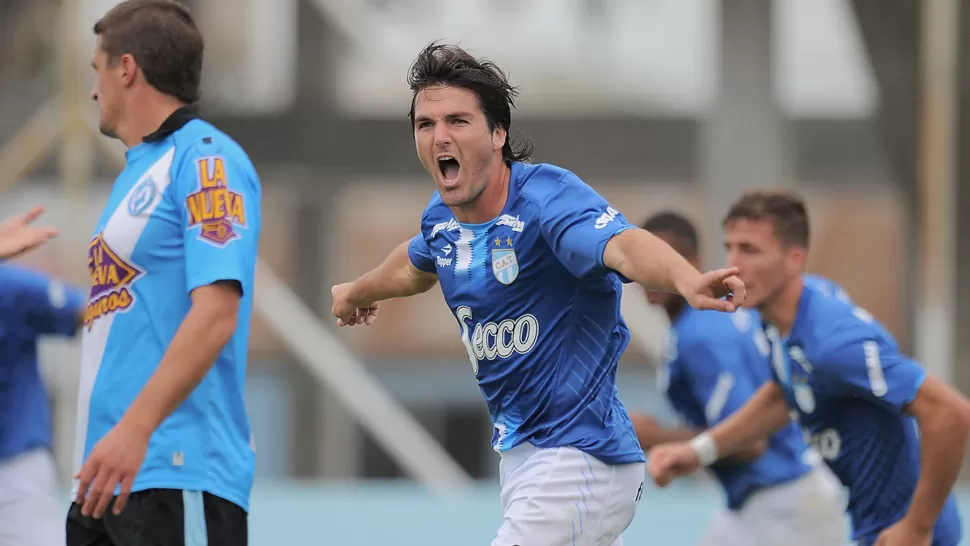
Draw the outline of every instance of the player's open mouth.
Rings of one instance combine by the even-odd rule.
[[[459,162],[453,156],[440,156],[438,159],[438,165],[444,183],[448,186],[453,186],[457,184],[460,168]]]

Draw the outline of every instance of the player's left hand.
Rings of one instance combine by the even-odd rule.
[[[878,537],[873,546],[931,546],[932,540],[932,529],[928,530],[915,525],[904,517],[893,525],[883,531]]]
[[[743,302],[746,296],[745,286],[737,276],[738,268],[724,268],[707,272],[689,281],[679,291],[691,306],[699,310],[714,310],[726,312],[734,312]]]
[[[121,490],[113,504],[113,512],[116,516],[123,511],[135,479],[144,461],[149,441],[151,435],[130,426],[123,420],[114,427],[96,444],[87,458],[79,473],[75,476],[80,482],[75,502],[82,506],[82,515],[101,518],[114,497],[116,487],[120,484]]]

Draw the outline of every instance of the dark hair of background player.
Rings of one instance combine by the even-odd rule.
[[[672,247],[680,254],[689,259],[697,258],[699,250],[699,240],[696,230],[690,221],[682,215],[671,211],[664,211],[651,216],[642,224],[642,228],[656,235],[665,235]]]
[[[746,192],[736,201],[732,204],[722,224],[726,225],[736,220],[768,221],[772,224],[774,235],[785,247],[798,247],[809,248],[809,220],[804,201],[801,196],[796,193],[788,191],[768,191]]]
[[[106,13],[94,26],[93,32],[101,37],[101,49],[107,54],[109,63],[114,65],[124,53],[132,55],[150,85],[161,92],[175,97],[184,103],[191,104],[199,101],[204,44],[203,39],[188,10],[180,4],[172,0],[129,0],[117,5]]]
[[[475,93],[491,131],[501,127],[507,134],[506,141],[502,149],[502,156],[505,161],[529,161],[534,147],[529,139],[513,139],[509,131],[511,123],[511,110],[514,106],[514,99],[518,93],[517,88],[510,84],[506,75],[492,61],[476,59],[458,46],[432,42],[421,51],[409,69],[408,84],[413,94],[409,116],[413,128],[415,104],[418,93],[426,87],[437,86],[461,87]]]

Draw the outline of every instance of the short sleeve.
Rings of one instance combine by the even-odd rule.
[[[603,264],[603,256],[606,245],[612,237],[632,227],[623,215],[607,203],[605,199],[572,173],[566,173],[562,179],[557,191],[542,204],[540,217],[543,236],[561,263],[575,276],[580,278],[596,273],[604,273],[608,271]]]
[[[743,372],[744,363],[735,345],[727,344],[723,347],[715,347],[710,344],[697,343],[680,354],[679,361],[690,378],[693,396],[703,407],[707,426],[712,427],[740,409],[755,392],[758,386],[753,384]]]
[[[926,376],[925,370],[911,359],[902,355],[894,345],[887,342],[883,336],[854,335],[849,338],[834,343],[817,358],[815,375],[820,387],[833,394],[861,398],[895,412],[900,412],[914,399]]]
[[[436,273],[436,269],[429,245],[420,232],[411,239],[408,248],[408,254],[410,261],[415,268],[428,273]]]
[[[0,275],[0,280],[4,285],[3,308],[17,312],[21,316],[24,323],[33,335],[55,335],[72,336],[77,332],[86,299],[83,292],[60,281],[28,270],[4,268]]]
[[[184,233],[183,241],[186,266],[186,280],[189,291],[219,281],[237,281],[244,290],[249,290],[248,281],[254,275],[261,219],[260,214],[261,189],[258,177],[248,158],[239,150],[215,143],[215,139],[207,137],[199,140],[183,159],[172,181],[178,206],[181,210]]]

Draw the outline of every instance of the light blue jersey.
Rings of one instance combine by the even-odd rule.
[[[80,316],[86,301],[83,293],[43,274],[21,267],[5,264],[0,266],[0,460],[8,459],[37,448],[51,449],[52,428],[50,406],[38,365],[38,342],[42,336],[53,335],[73,337],[78,330]]]
[[[864,545],[871,544],[879,533],[903,517],[910,503],[920,473],[920,443],[915,420],[903,411],[915,397],[926,376],[925,371],[913,360],[901,354],[894,339],[870,314],[816,283],[805,283],[790,336],[782,340],[777,330],[768,325],[767,336],[772,347],[772,368],[775,379],[782,388],[788,405],[797,410],[800,423],[811,435],[812,441],[832,470],[849,490],[848,512],[853,524],[854,538]],[[961,524],[955,501],[951,495],[934,529],[933,546],[956,546],[962,537]]]
[[[460,223],[435,192],[421,220],[421,231],[409,245],[410,260],[418,269],[437,274],[446,301],[454,315],[474,373],[487,404],[494,427],[492,445],[500,453],[526,442],[540,448],[571,446],[611,465],[646,461],[631,422],[616,393],[617,361],[629,342],[629,332],[620,314],[621,278],[603,265],[602,254],[611,237],[631,227],[627,220],[573,173],[547,164],[532,165],[513,162],[506,205],[500,215],[488,223],[472,225]]]
[[[254,278],[260,226],[261,187],[255,169],[240,146],[219,130],[198,118],[188,106],[174,113],[158,131],[127,152],[127,165],[117,179],[90,243],[88,263],[92,281],[83,330],[82,357],[75,464],[79,469],[95,444],[116,424],[155,371],[191,306],[190,291],[221,280],[237,281],[243,290],[236,331],[198,387],[154,432],[133,490],[164,488],[207,491],[247,509],[255,464],[248,420],[243,401]]]
[[[688,425],[696,429],[710,429],[740,409],[764,383],[771,381],[767,342],[761,329],[757,313],[745,309],[729,314],[713,311],[698,311],[686,305],[673,322],[664,385],[668,399],[675,410]],[[711,470],[725,491],[728,508],[738,511],[750,496],[760,490],[788,483],[808,473],[818,458],[809,449],[798,426],[792,423],[770,437],[764,454],[750,463],[720,462],[710,466]]]

